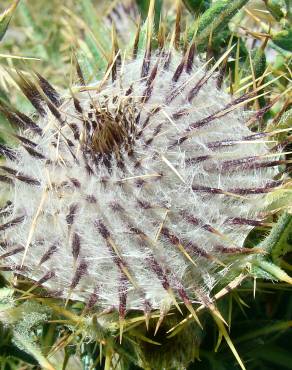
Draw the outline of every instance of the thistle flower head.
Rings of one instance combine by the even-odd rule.
[[[213,69],[208,70],[194,54],[193,44],[183,55],[169,47],[153,53],[149,50],[131,60],[122,61],[118,53],[103,79],[94,85],[81,87],[73,97],[61,97],[43,77],[37,76],[37,84],[20,74],[22,89],[38,111],[39,118],[35,121],[20,112],[1,108],[8,117],[24,129],[17,137],[21,145],[14,149],[2,146],[1,150],[8,160],[1,167],[1,180],[10,190],[10,196],[0,228],[2,236],[2,255],[6,268],[33,279],[37,285],[44,285],[52,294],[84,301],[89,308],[97,303],[105,308],[115,307],[123,318],[129,309],[139,309],[149,313],[151,309],[167,310],[171,305],[183,302],[191,311],[191,302],[200,302],[207,306],[211,304],[210,291],[232,265],[241,264],[241,258],[233,259],[231,265],[230,256],[248,255],[251,251],[243,248],[243,243],[251,227],[260,223],[258,216],[266,193],[279,184],[272,180],[277,162],[265,159],[269,151],[265,141],[265,134],[253,134],[246,125],[246,116],[241,107],[246,100],[254,97],[254,93],[232,99],[217,87]]]

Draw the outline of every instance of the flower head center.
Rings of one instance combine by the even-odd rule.
[[[92,143],[92,148],[95,152],[106,156],[112,154],[119,158],[121,149],[124,148],[127,152],[131,151],[135,137],[136,131],[136,112],[132,102],[128,100],[121,102],[113,102],[116,104],[104,104],[95,109],[94,117],[91,122],[93,128]]]

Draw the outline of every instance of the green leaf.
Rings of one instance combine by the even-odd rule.
[[[284,0],[269,0],[266,2],[266,6],[267,8],[275,19],[278,21],[280,21],[284,16],[285,15],[284,12],[286,9],[286,5]]]
[[[137,5],[142,18],[142,20],[146,20],[148,13],[149,6],[150,4],[150,0],[136,0]],[[163,0],[156,0],[155,3],[155,10],[154,23],[156,30],[159,24],[161,11],[163,3]]]
[[[263,75],[266,69],[266,57],[264,51],[260,48],[256,48],[258,49],[253,49],[251,52],[251,59],[252,61],[255,78],[257,78]]]
[[[19,5],[19,14],[21,19],[24,26],[30,30],[30,36],[33,43],[31,50],[32,55],[48,60],[48,56],[47,51],[45,47],[44,40],[46,37],[42,30],[36,23],[32,15],[30,10],[25,1],[21,1]]]
[[[272,280],[272,281],[279,280],[275,278],[275,276],[258,266],[254,265],[252,265],[251,270],[251,274],[257,278],[257,279]]]
[[[242,73],[243,77],[254,75],[255,80],[256,79],[260,77],[265,73],[267,64],[266,60],[266,56],[264,50],[261,48],[255,48],[250,51],[250,55],[247,55],[245,59],[246,59],[242,67]],[[266,105],[265,97],[262,96],[258,98],[258,102],[261,108]],[[265,82],[265,78],[262,79],[262,84],[266,83]]]
[[[288,128],[292,126],[292,108],[285,112],[284,112],[277,127],[280,128]]]
[[[199,21],[198,28],[196,36],[196,41],[197,45],[207,44],[210,34],[216,35],[220,30],[226,26],[226,25],[241,7],[243,7],[249,0],[237,0],[233,1],[227,0],[220,0],[215,2],[213,6],[206,11],[201,17]],[[190,26],[189,35],[189,39],[190,41],[193,37],[197,27],[197,21],[191,28]]]
[[[38,363],[34,358],[34,357],[25,352],[14,345],[10,345],[12,344],[8,345],[2,346],[0,348],[0,356],[5,356],[5,358],[12,357],[33,365],[37,365]]]
[[[14,305],[12,295],[13,297],[14,290],[9,288],[3,287],[5,288],[0,289],[0,312],[12,308]]]
[[[269,209],[273,210],[281,208],[286,209],[292,204],[292,192],[288,189],[282,188],[284,189],[279,189],[275,192],[271,192],[267,197],[267,201],[269,204]]]
[[[286,7],[287,11],[287,17],[288,21],[290,21],[291,23],[292,19],[292,13],[291,0],[285,0]]]
[[[292,108],[283,113],[279,121],[280,122],[275,122],[271,128],[272,129],[278,130],[285,129],[283,130],[288,129],[292,127]],[[280,132],[276,137],[279,142],[284,141],[287,137],[287,131],[283,131],[285,132]]]
[[[292,215],[286,213],[281,216],[276,224],[272,229],[270,233],[259,245],[260,248],[267,252],[267,255],[258,257],[254,260],[254,268],[259,268],[270,275],[274,278],[278,280],[286,282],[292,285],[292,278],[284,271],[277,265],[281,265],[282,257],[287,253],[292,251]],[[268,259],[272,258],[273,263]],[[258,275],[256,270],[254,275]]]
[[[291,27],[287,29],[279,32],[274,36],[273,36],[272,40],[274,43],[274,44],[287,51],[292,52],[292,27]]]
[[[58,335],[56,328],[56,324],[50,323],[51,324],[45,323],[42,328],[41,345],[42,350],[45,356],[46,355],[48,354],[56,339]]]
[[[267,64],[266,61],[266,56],[264,51],[260,48],[255,48],[250,52],[251,62],[249,59],[249,64],[253,64],[252,65],[253,72],[255,79],[256,79],[260,77],[265,73]],[[262,96],[258,98],[258,102],[261,109],[262,108],[266,105],[266,100],[264,96]],[[265,78],[262,79],[262,84],[266,83],[265,82]],[[249,66],[251,70],[251,65]]]
[[[41,350],[38,345],[33,342],[31,338],[27,335],[18,331],[14,330],[13,335],[13,340],[16,345],[21,349],[19,350],[23,350],[36,359],[41,367],[44,369],[49,370],[55,370],[53,366],[52,365],[43,354]]]
[[[281,281],[286,282],[289,284],[292,284],[292,278],[283,270],[279,267],[273,263],[264,259],[259,257],[254,263],[256,265],[266,273],[267,273],[272,276],[272,280],[277,280]],[[271,279],[268,276],[267,279]]]
[[[292,370],[291,353],[286,350],[284,350],[281,348],[272,345],[270,346],[265,346],[264,348],[258,349],[254,352],[254,356],[257,357],[274,364],[278,367],[282,366],[286,369],[288,369]]]
[[[278,259],[283,253],[287,253],[292,250],[291,240],[292,238],[291,234],[292,232],[292,215],[287,213],[286,213],[281,216],[276,224],[272,229],[269,236],[258,246],[263,249],[267,252],[270,253],[274,261]]]
[[[10,6],[1,14],[0,15],[0,41],[2,40],[6,32],[11,19],[13,15],[20,0],[14,0]]]
[[[201,0],[183,0],[184,4],[189,11],[194,14],[197,14],[205,11],[210,7],[211,3],[211,1]]]
[[[274,246],[272,252],[272,258],[275,263],[280,264],[280,262],[282,258],[281,257],[290,252],[292,252],[292,215],[286,215],[282,216],[282,229],[278,231],[278,240],[276,244]]]
[[[257,329],[253,328],[250,332],[246,332],[235,340],[233,341],[237,344],[254,339],[256,339],[260,336],[266,336],[271,334],[277,332],[285,330],[290,329],[292,325],[292,321],[279,321],[281,322],[276,322],[270,325],[261,327],[262,328]]]
[[[149,5],[150,1],[148,0],[136,0],[137,5],[139,9],[139,11],[143,20],[145,20],[147,17]]]
[[[43,40],[44,37],[41,29],[36,23],[31,13],[30,9],[25,1],[22,1],[19,5],[19,14],[22,21],[23,25],[24,26],[31,29],[33,33],[33,38],[35,42]]]
[[[91,0],[82,0],[81,2],[80,0],[81,13],[84,19],[96,35],[99,31],[99,24],[98,20],[96,16],[96,11]]]

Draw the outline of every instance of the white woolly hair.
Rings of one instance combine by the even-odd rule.
[[[200,60],[189,55],[187,60],[172,49],[152,55],[151,61],[139,56],[115,69],[112,78],[89,88],[84,87],[76,96],[59,99],[49,84],[40,78],[39,82],[49,97],[42,103],[35,101],[41,117],[20,135],[22,145],[8,153],[1,180],[12,190],[5,218],[0,228],[2,236],[1,246],[6,265],[15,272],[30,278],[46,287],[53,295],[81,300],[92,306],[96,304],[106,308],[116,307],[122,316],[130,309],[149,310],[171,305],[174,298],[185,303],[194,302],[206,302],[215,284],[232,266],[226,264],[231,254],[242,258],[244,240],[252,227],[260,223],[259,214],[264,205],[264,195],[278,184],[271,179],[276,172],[264,158],[269,151],[262,134],[253,134],[245,124],[246,118],[240,107],[243,97],[231,100],[230,96],[217,88],[215,76],[204,67]]]

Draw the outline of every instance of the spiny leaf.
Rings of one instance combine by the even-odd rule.
[[[248,2],[248,0],[237,0],[233,1],[225,0],[216,1],[213,6],[208,9],[202,16],[199,21],[199,24],[196,37],[196,44],[198,45],[207,44],[211,32],[214,37],[222,27],[226,26],[230,19],[235,15],[238,10]],[[189,40],[191,40],[194,35],[196,28],[196,23],[190,28],[189,35]]]
[[[270,235],[261,243],[259,247],[268,252],[271,253],[272,257],[274,261],[278,260],[280,255],[287,253],[292,250],[291,242],[292,220],[292,215],[287,213],[281,216],[276,224],[272,229]]]
[[[80,0],[81,13],[82,17],[93,32],[94,36],[98,38],[98,40],[102,42],[102,45],[106,45],[108,41],[107,35],[108,35],[103,24],[99,19],[96,14],[96,11],[93,4],[91,0],[82,0],[81,2]]]
[[[264,250],[272,257],[273,263],[267,260],[267,257],[261,256],[256,258],[255,265],[266,273],[271,276],[262,276],[264,277],[273,279],[274,278],[278,280],[286,282],[292,285],[292,278],[288,276],[289,275],[274,263],[281,263],[281,256],[288,253],[292,250],[291,243],[292,217],[292,214],[286,213],[280,217],[278,221],[272,229],[268,237],[261,243],[260,243],[259,247]],[[261,270],[258,274],[262,275]],[[254,271],[256,275],[257,275],[257,271]]]
[[[274,18],[278,21],[279,21],[285,16],[284,12],[286,7],[285,1],[283,0],[267,0],[269,1],[265,1],[267,9],[268,9]]]
[[[23,361],[28,364],[35,365],[35,366],[39,364],[38,363],[33,356],[32,356],[21,350],[16,346],[12,344],[8,344],[10,345],[2,345],[0,349],[0,356],[3,355],[6,358],[13,358],[18,360]],[[1,357],[0,357],[0,361],[1,361]]]
[[[142,19],[144,20],[147,18],[149,6],[151,0],[136,0],[139,10],[141,14]],[[163,3],[163,0],[156,0],[155,3],[155,9],[154,24],[155,28],[158,28],[159,24],[160,16]]]
[[[19,12],[21,20],[23,25],[32,29],[33,29],[34,37],[35,38],[39,41],[40,40],[43,38],[42,31],[36,24],[34,20],[30,10],[26,3],[27,2],[22,1],[19,6]]]
[[[13,289],[7,288],[1,288],[0,291],[0,314],[2,310],[3,311],[4,311],[13,307],[13,298],[12,300],[13,292],[14,292]]]
[[[11,19],[13,15],[20,0],[14,0],[10,6],[1,14],[0,15],[0,41],[2,40],[6,32]]]
[[[283,114],[277,127],[280,128],[287,128],[292,127],[292,109],[290,109],[284,113]]]
[[[290,351],[284,350],[279,346],[271,345],[267,345],[263,347],[265,348],[260,348],[253,351],[253,354],[254,358],[259,358],[269,362],[275,365],[276,368],[283,368],[292,370],[291,355]]]
[[[254,328],[250,331],[244,334],[237,338],[234,342],[237,344],[247,341],[250,341],[251,339],[255,339],[261,336],[269,335],[275,332],[280,332],[278,331],[286,330],[292,327],[292,321],[280,321],[282,322],[277,322],[271,325],[268,325],[261,328],[255,330]]]
[[[279,267],[271,262],[258,258],[258,259],[259,260],[255,261],[255,265],[257,265],[263,270],[269,274],[276,280],[277,280],[289,283],[287,284],[292,284],[292,278],[284,271]]]
[[[275,44],[281,48],[290,52],[292,52],[292,27],[291,27],[287,29],[279,32],[272,38],[272,40],[274,43]]]
[[[253,49],[250,54],[251,55],[252,65],[254,73],[255,78],[257,78],[263,75],[266,69],[266,57],[264,52],[265,51],[260,48],[255,48],[257,49]]]
[[[184,3],[187,8],[191,13],[196,14],[200,13],[206,10],[210,7],[211,3],[211,1],[209,0],[183,0]]]
[[[36,23],[27,4],[23,1],[19,3],[19,14],[21,19],[24,26],[31,30],[31,32],[33,35],[34,42],[36,46],[36,50],[35,51],[37,56],[46,59],[48,58],[48,53],[44,45],[44,40],[47,36],[43,31]]]
[[[15,343],[26,351],[34,357],[38,362],[43,369],[50,370],[55,370],[55,369],[42,353],[40,349],[36,344],[31,341],[29,337],[28,337],[22,333],[17,331],[14,331],[13,335],[13,339]]]

